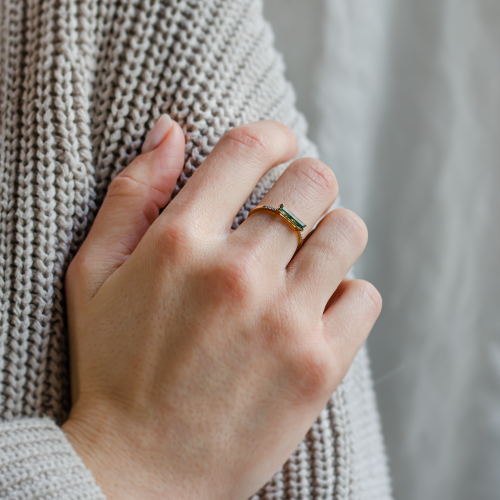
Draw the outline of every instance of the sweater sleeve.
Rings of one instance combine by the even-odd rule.
[[[50,418],[25,418],[3,423],[0,426],[0,498],[8,500],[54,500],[58,499],[73,500],[105,500],[104,496],[87,469],[66,438],[64,432]]]

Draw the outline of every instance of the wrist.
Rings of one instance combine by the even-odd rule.
[[[168,464],[161,452],[149,444],[151,441],[144,430],[115,418],[109,414],[82,418],[79,414],[71,417],[63,424],[62,428],[68,440],[82,460],[85,466],[92,472],[97,484],[102,490],[108,500],[146,500],[162,498],[174,498],[189,500],[197,497],[186,487],[182,488],[179,481],[174,481]]]

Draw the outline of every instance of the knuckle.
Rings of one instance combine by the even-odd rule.
[[[196,230],[193,225],[186,221],[181,217],[177,217],[175,221],[171,221],[167,224],[161,227],[156,232],[156,242],[161,254],[170,259],[175,259],[175,261],[188,261],[194,254],[198,246],[199,237]]]
[[[329,350],[325,349],[323,344],[318,337],[301,342],[298,347],[294,362],[294,368],[299,385],[300,393],[301,397],[310,397],[315,398],[329,389],[332,376],[332,361],[329,355]]]
[[[368,317],[369,321],[375,320],[379,316],[382,309],[382,298],[375,286],[368,282],[363,280],[359,280],[359,291],[360,299]]]
[[[304,158],[296,161],[297,175],[301,178],[301,182],[312,189],[321,194],[336,194],[338,190],[338,185],[335,175],[331,169],[322,162],[313,158]]]
[[[274,155],[274,150],[269,135],[253,127],[242,125],[230,130],[224,135],[222,140],[229,146],[229,153],[239,159],[245,158],[250,155],[261,160],[271,160]]]
[[[360,247],[365,247],[368,239],[368,233],[367,228],[363,220],[353,212],[347,209],[337,209],[329,214],[330,222],[339,236],[344,240],[353,242]]]
[[[107,193],[107,197],[119,197],[142,196],[144,195],[145,191],[148,191],[147,186],[139,182],[129,175],[125,174],[124,171],[116,177],[113,180],[110,184]]]
[[[250,252],[240,252],[236,255],[228,258],[226,258],[213,268],[211,280],[215,283],[219,293],[228,300],[232,302],[244,302],[246,306],[250,306],[260,300],[261,292],[261,287],[259,284],[258,269],[254,262],[254,258]]]

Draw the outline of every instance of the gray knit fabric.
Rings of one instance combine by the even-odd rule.
[[[96,487],[94,479],[85,468],[80,458],[69,444],[58,426],[50,418],[27,418],[14,420],[0,424],[0,499],[37,499],[50,500],[54,499],[77,500],[104,500],[105,498],[100,489]]]
[[[313,156],[317,153],[306,137],[306,124],[295,108],[292,89],[284,79],[282,60],[272,47],[272,32],[263,19],[260,0],[0,0],[0,419],[0,499],[101,499],[102,494],[58,427],[67,416],[70,404],[63,279],[67,265],[83,240],[114,176],[139,154],[143,139],[161,113],[168,113],[181,124],[187,136],[186,161],[177,189],[182,187],[226,130],[239,124],[266,118],[282,121],[296,131],[302,156]],[[280,472],[254,498],[270,499],[390,499],[388,475],[366,352],[363,348],[348,375],[299,447]],[[234,225],[239,225],[286,167],[281,165],[264,177],[240,212]]]

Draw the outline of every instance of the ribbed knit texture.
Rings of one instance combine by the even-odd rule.
[[[60,424],[67,416],[70,401],[63,283],[66,267],[86,235],[112,179],[138,155],[146,134],[163,112],[181,124],[187,138],[185,167],[176,188],[182,187],[225,132],[236,125],[266,118],[283,122],[296,132],[302,156],[315,156],[316,150],[306,137],[306,124],[295,108],[293,91],[283,77],[283,62],[272,46],[272,32],[262,18],[260,0],[0,0],[0,418],[0,498],[101,498],[99,491],[58,427],[43,416]],[[384,452],[366,353],[363,348],[348,375],[295,453],[268,485],[255,498],[267,499],[389,499],[390,491]],[[236,218],[236,228],[284,170],[284,165],[274,169],[263,178]]]
[[[85,468],[80,458],[69,444],[60,429],[50,418],[27,418],[1,423],[0,428],[0,498],[12,500],[19,499],[53,500],[57,499],[74,500],[105,500],[104,496],[96,485],[92,476]]]

